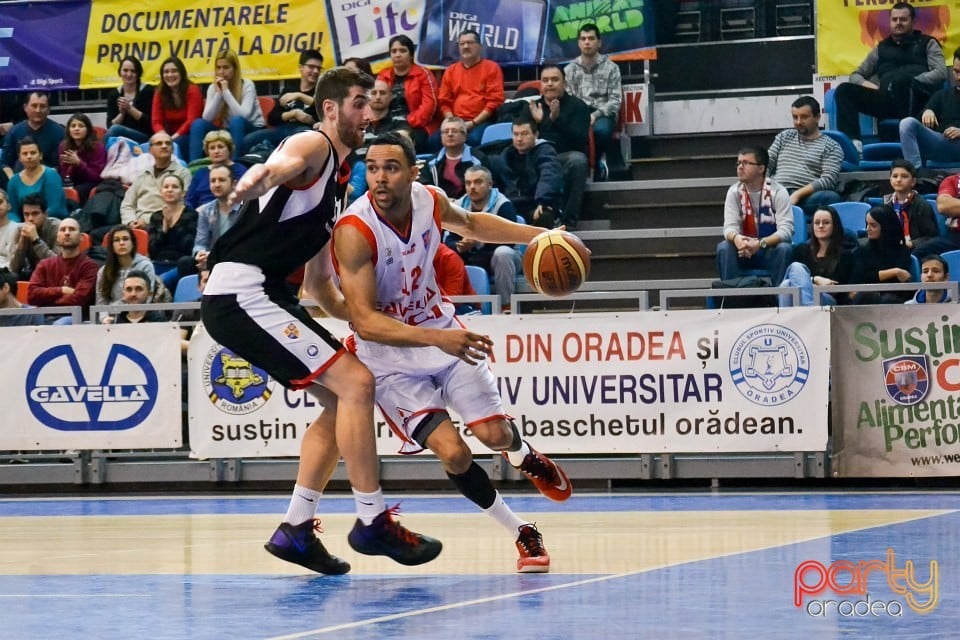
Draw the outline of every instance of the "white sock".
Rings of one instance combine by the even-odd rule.
[[[531,451],[530,447],[525,441],[521,441],[521,446],[519,450],[515,451],[506,451],[507,458],[511,465],[517,468],[519,468],[525,458]]]
[[[293,525],[298,525],[314,518],[318,507],[318,503],[322,492],[313,490],[296,484],[284,520],[282,521]]]
[[[498,491],[495,500],[492,506],[483,510],[485,514],[491,517],[510,532],[515,540],[518,535],[519,527],[527,523],[522,520],[507,506]]]
[[[386,509],[382,491],[379,487],[374,493],[366,493],[360,492],[355,489],[352,490],[355,500],[356,509],[358,517],[364,525],[369,526],[378,515]]]

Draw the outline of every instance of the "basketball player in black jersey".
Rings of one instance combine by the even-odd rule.
[[[343,206],[349,174],[342,162],[361,143],[369,120],[368,91],[374,85],[371,77],[344,67],[324,72],[315,88],[315,104],[322,121],[318,130],[299,132],[285,139],[263,164],[252,167],[238,182],[230,199],[244,201],[236,223],[216,243],[207,259],[211,270],[202,301],[202,318],[207,330],[216,341],[263,369],[286,387],[308,390],[325,408],[303,436],[297,480],[286,517],[266,545],[268,551],[280,558],[325,574],[343,574],[351,568],[347,562],[328,553],[314,532],[322,530],[315,516],[320,495],[343,455],[359,516],[347,539],[354,550],[367,555],[385,555],[404,565],[417,565],[434,559],[442,549],[440,541],[408,531],[393,519],[394,509],[386,509],[379,481],[373,418],[374,380],[369,371],[301,307],[286,285],[286,277],[305,264],[304,289],[329,315],[346,320],[346,307],[332,279],[329,242],[335,220]]]

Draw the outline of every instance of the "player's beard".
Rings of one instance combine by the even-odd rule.
[[[339,115],[337,126],[337,133],[342,143],[352,149],[356,149],[362,145],[364,137],[364,132],[357,128],[347,124],[347,120],[344,116],[342,110]]]

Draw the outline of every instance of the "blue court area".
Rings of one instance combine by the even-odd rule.
[[[465,500],[453,497],[403,497],[402,508],[416,527],[442,538],[446,546],[438,561],[414,569],[380,562],[363,566],[341,540],[354,505],[350,499],[324,497],[325,541],[355,564],[346,576],[322,577],[266,557],[262,544],[285,509],[286,498],[167,498],[99,500],[0,500],[0,532],[8,542],[0,553],[0,635],[5,638],[415,638],[472,639],[559,638],[956,638],[958,631],[960,493],[925,493],[817,494],[577,495],[560,506],[535,497],[506,497],[515,509],[540,522],[554,563],[551,574],[519,575],[506,562],[478,563],[476,556],[492,555],[510,543],[495,533],[472,538],[487,522]],[[168,553],[170,565],[157,564]]]

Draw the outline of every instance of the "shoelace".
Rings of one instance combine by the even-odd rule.
[[[553,466],[536,453],[531,452],[525,459],[520,468],[525,471],[530,475],[556,484],[558,480]]]
[[[312,527],[314,532],[318,534],[324,532],[322,525],[321,520],[317,518],[314,518]]]
[[[399,538],[407,544],[415,546],[419,544],[419,539],[417,535],[404,527],[393,518],[400,514],[400,502],[391,507],[388,507],[385,511],[385,526],[395,537]]]
[[[527,525],[520,528],[520,534],[517,542],[522,546],[527,556],[534,557],[542,556],[546,554],[541,535],[534,525]]]

